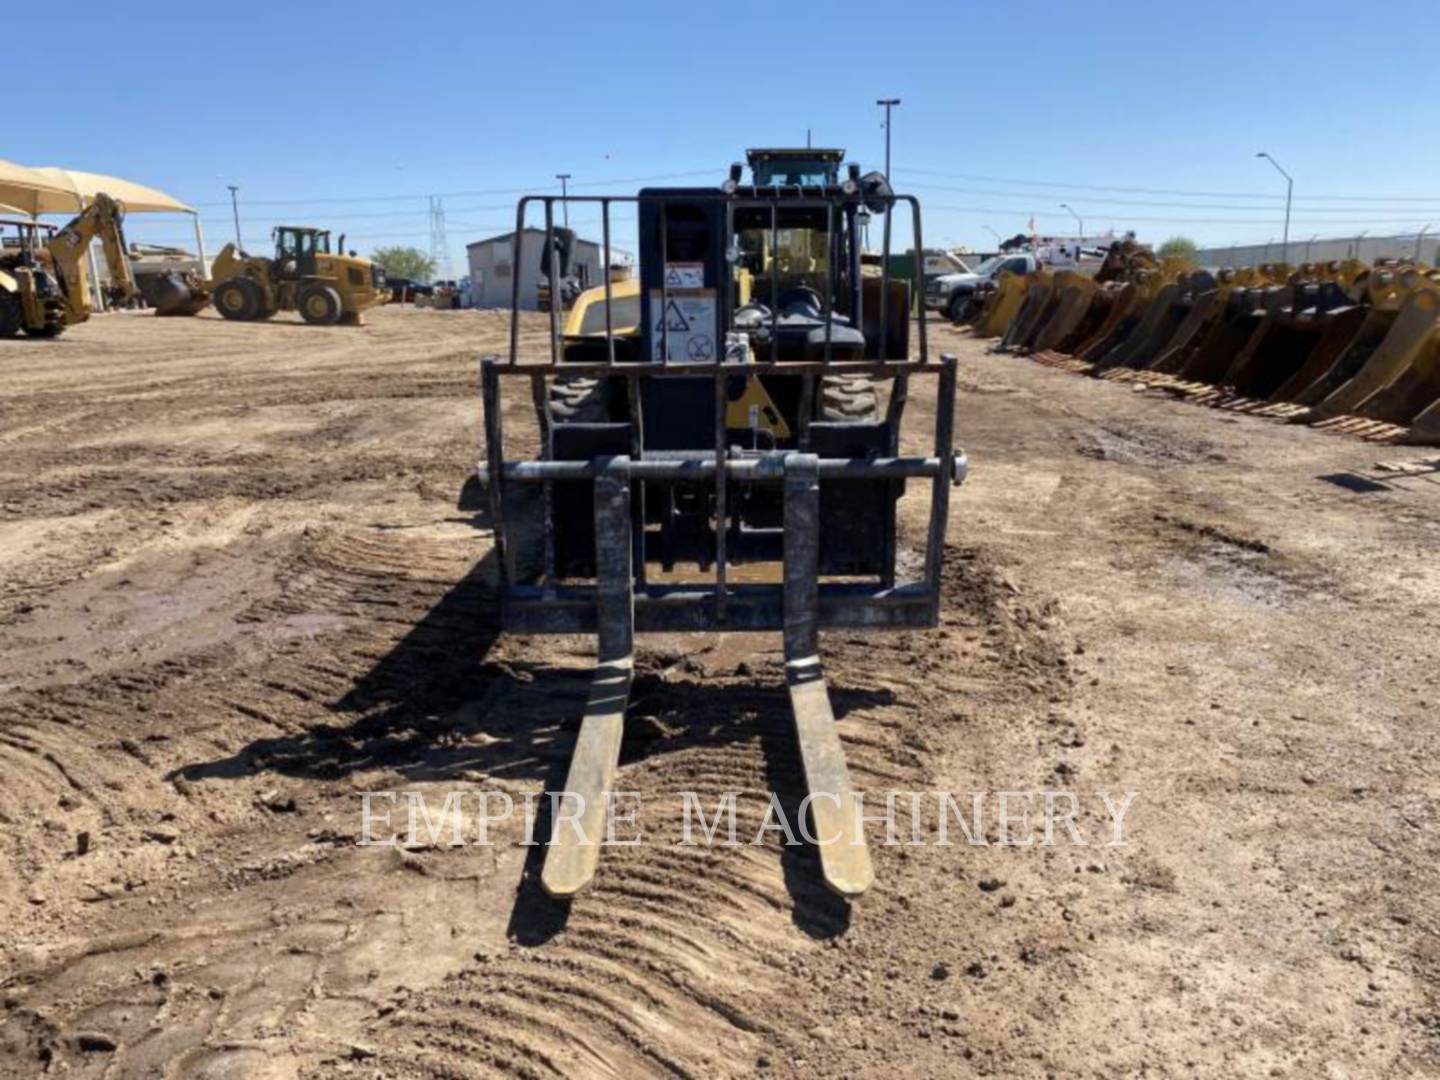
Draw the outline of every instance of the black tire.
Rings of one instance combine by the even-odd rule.
[[[514,581],[525,584],[538,582],[543,575],[544,563],[543,490],[540,485],[513,483],[506,488],[510,572]],[[578,376],[557,376],[550,381],[546,403],[546,417],[552,426],[573,423],[604,423],[610,420],[608,383],[601,379]]]
[[[43,305],[44,323],[37,327],[25,326],[24,330],[27,336],[50,339],[56,338],[63,334],[68,325],[65,307],[61,301],[53,299],[45,301]]]
[[[946,312],[948,320],[953,324],[959,324],[964,318],[969,305],[970,294],[958,291],[951,296],[947,304]]]
[[[13,338],[19,333],[23,319],[23,313],[21,303],[18,294],[6,291],[0,293],[0,338]]]
[[[304,321],[312,325],[330,326],[339,323],[343,310],[339,292],[328,286],[316,284],[305,287],[301,290],[298,297],[298,307]]]
[[[215,309],[225,318],[232,321],[252,321],[258,318],[263,308],[263,298],[259,286],[245,278],[232,278],[223,282],[215,288],[212,300]]]
[[[819,419],[825,422],[877,423],[882,419],[874,380],[869,376],[861,375],[823,376],[821,383],[821,396]]]

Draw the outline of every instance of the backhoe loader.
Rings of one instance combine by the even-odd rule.
[[[31,337],[58,337],[67,326],[86,321],[90,315],[86,258],[90,243],[100,238],[110,276],[109,297],[113,303],[123,303],[136,296],[136,284],[126,252],[122,226],[123,210],[117,202],[102,193],[95,196],[88,207],[59,230],[30,220],[6,220],[0,224],[15,231],[14,243],[0,248],[0,338],[13,337],[22,330]]]
[[[609,266],[612,206],[634,207],[638,221],[639,280],[601,285],[580,295],[567,320],[551,308],[548,357],[521,356],[519,275],[512,285],[510,353],[481,361],[487,459],[478,474],[489,495],[497,558],[500,623],[511,634],[597,634],[597,666],[539,880],[554,898],[575,896],[595,875],[632,682],[636,633],[753,631],[782,633],[789,695],[823,880],[839,896],[853,899],[871,886],[873,873],[819,657],[819,632],[935,627],[938,622],[950,487],[964,478],[967,459],[953,445],[957,362],[929,354],[925,312],[912,327],[908,283],[888,277],[891,216],[905,210],[915,249],[923,250],[919,202],[852,164],[841,177],[841,150],[750,150],[751,182],[737,163],[718,187],[646,188],[634,196],[526,196],[516,215],[514,265],[524,265],[527,208],[543,205],[546,250],[554,250],[556,203],[575,202],[600,215]],[[501,387],[518,379],[528,392],[542,439],[538,460],[507,459]],[[934,429],[929,454],[901,457],[901,425],[912,379],[935,379]],[[920,558],[904,558],[895,505],[911,479],[929,489],[929,524],[916,537]],[[883,215],[884,254],[877,275],[862,271],[861,221]],[[546,260],[551,296],[560,296],[561,258]]]
[[[344,234],[332,253],[330,231],[300,226],[278,226],[272,231],[276,246],[274,257],[252,256],[228,243],[212,263],[211,279],[206,285],[217,311],[226,319],[238,321],[267,320],[280,311],[298,311],[305,322],[317,325],[359,325],[361,312],[388,300],[383,269],[369,260],[343,251]]]

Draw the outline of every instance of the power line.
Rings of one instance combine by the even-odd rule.
[[[1239,225],[1266,226],[1272,222],[1267,218],[1207,218],[1151,216],[1120,214],[1114,216],[1128,223]],[[1403,217],[1381,217],[1371,216],[1349,219],[1321,219],[1297,218],[1292,222],[1325,227],[1357,224],[1361,225],[1385,223],[1399,225],[1416,222],[1417,214]],[[964,213],[1006,215],[1025,213],[1022,208],[1014,207],[1000,208],[996,207],[966,206],[931,203],[924,209]],[[1035,214],[1037,218],[1053,218],[1059,216],[1052,214]]]
[[[1195,203],[1106,197],[1090,195],[1084,200],[1088,203],[1100,203],[1109,205],[1232,211],[1275,212],[1277,206]],[[907,185],[918,192],[937,191],[1020,199],[1034,199],[1036,195],[1030,192],[1008,192],[991,189],[962,187],[924,183]],[[1307,214],[1352,214],[1363,211],[1364,207],[1321,207],[1312,206],[1304,208]],[[1406,208],[1411,216],[1428,212],[1440,214],[1440,200],[1435,205]]]
[[[547,185],[533,185],[524,187],[480,189],[461,191],[363,196],[330,197],[314,199],[277,199],[263,200],[247,199],[247,206],[286,206],[350,204],[372,202],[425,201],[432,197],[447,198],[464,198],[511,194],[520,195],[541,194]],[[722,177],[725,169],[709,168],[638,177],[601,179],[569,184],[573,188],[591,188],[648,183],[706,175]],[[189,204],[196,207],[229,207],[228,201],[202,202]]]
[[[1045,181],[949,172],[909,166],[901,172],[985,183],[1011,184],[1019,186],[1091,191],[1224,199],[1263,199],[1282,203],[1285,196],[1272,193],[1248,192],[1221,192],[1114,185],[1085,184],[1067,181]],[[1294,196],[1294,200],[1364,202],[1401,202],[1435,204],[1440,202],[1436,196],[1413,196],[1309,194]]]

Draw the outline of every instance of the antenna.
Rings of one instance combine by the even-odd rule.
[[[445,214],[442,197],[432,195],[429,199],[430,231],[430,257],[435,269],[436,274],[440,280],[450,280],[452,276],[448,243],[446,233]]]

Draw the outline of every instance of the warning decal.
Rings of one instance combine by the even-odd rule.
[[[652,360],[678,364],[715,362],[717,356],[716,341],[717,315],[715,291],[709,290],[670,296],[662,308],[663,293],[652,289],[650,295],[652,355]],[[667,357],[664,350],[667,339],[669,348]]]
[[[665,283],[667,289],[704,289],[704,264],[699,262],[685,263],[676,262],[667,264]]]

